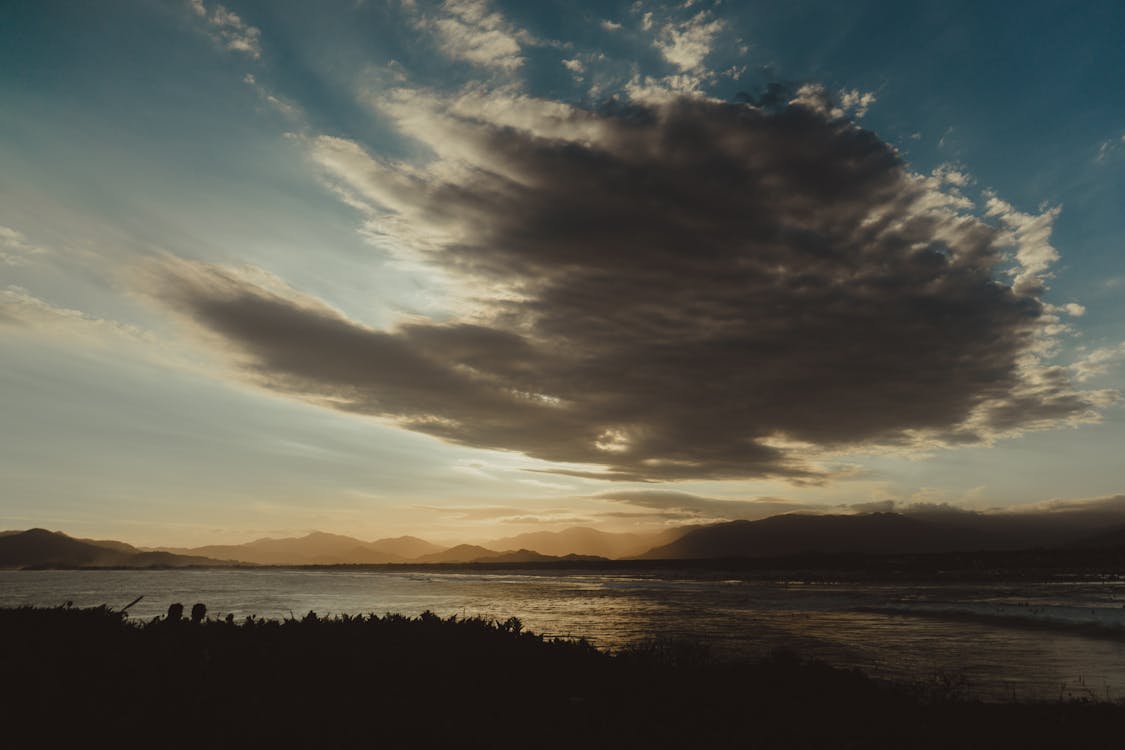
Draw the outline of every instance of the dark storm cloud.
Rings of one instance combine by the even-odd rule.
[[[264,387],[346,410],[390,418],[411,429],[475,447],[515,450],[543,460],[598,465],[604,470],[560,467],[565,473],[628,480],[781,476],[815,482],[819,471],[805,459],[819,450],[864,446],[969,443],[1043,424],[1090,417],[1099,395],[1075,391],[1062,370],[1042,367],[1036,356],[1047,312],[1040,298],[1014,289],[1001,272],[1005,233],[964,211],[934,182],[909,173],[891,146],[845,119],[803,105],[765,110],[750,106],[680,98],[664,104],[602,111],[552,110],[548,127],[451,109],[421,112],[409,127],[436,149],[435,170],[379,163],[351,142],[321,138],[321,162],[354,198],[393,220],[401,243],[416,243],[430,261],[498,292],[468,323],[415,323],[387,331],[368,329],[289,289],[272,291],[224,269],[169,261],[155,280],[160,297],[211,333],[238,357],[246,374]]]

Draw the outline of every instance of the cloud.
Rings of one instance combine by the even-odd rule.
[[[558,507],[541,509],[529,512],[528,508],[505,506],[471,505],[467,506],[439,506],[419,505],[418,509],[429,511],[447,517],[451,520],[478,523],[488,526],[499,523],[508,524],[564,524],[569,525],[593,523],[596,519],[578,514],[572,509]]]
[[[715,37],[726,27],[721,19],[714,18],[708,11],[702,11],[686,21],[680,22],[670,22],[662,27],[655,44],[665,59],[681,71],[686,73],[697,72],[702,68],[706,59],[711,52]],[[646,13],[646,29],[651,25],[651,17]]]
[[[1117,153],[1125,144],[1125,134],[1109,138],[1101,142],[1098,148],[1094,161],[1098,163],[1102,163],[1106,162],[1108,158]]]
[[[790,103],[811,109],[827,117],[835,119],[849,117],[859,118],[864,116],[877,99],[873,92],[862,92],[857,89],[843,90],[834,98],[822,84],[810,83],[799,87]]]
[[[706,523],[734,520],[756,520],[782,514],[792,513],[840,515],[893,512],[909,516],[941,521],[963,521],[1014,520],[1035,521],[1048,525],[1057,525],[1056,531],[1061,531],[1069,524],[1106,527],[1125,522],[1125,495],[1075,499],[1055,499],[1038,503],[977,510],[946,502],[935,502],[924,499],[930,494],[943,495],[939,490],[923,490],[908,501],[900,501],[891,499],[847,504],[810,504],[772,497],[764,497],[742,500],[727,500],[669,491],[625,491],[600,493],[593,498],[643,509],[639,511],[608,512],[600,515],[612,517],[656,516],[671,521]]]
[[[563,67],[570,71],[575,77],[576,81],[582,81],[582,76],[581,75],[585,70],[585,66],[581,59],[576,57],[574,58],[561,60]]]
[[[1027,214],[1019,211],[990,192],[987,196],[986,209],[987,215],[998,218],[1005,231],[1001,237],[1002,241],[1015,250],[1018,267],[1013,273],[1015,280],[1014,288],[1023,292],[1041,292],[1047,269],[1059,258],[1057,250],[1051,245],[1050,240],[1054,222],[1062,208],[1058,206],[1048,209],[1038,214]]]
[[[433,151],[430,163],[406,164],[378,159],[356,142],[335,138],[308,141],[317,163],[394,242],[461,280],[469,295],[458,316],[447,322],[408,320],[388,331],[368,328],[297,290],[227,269],[169,259],[149,272],[149,290],[230,354],[242,377],[273,391],[343,410],[372,415],[458,444],[519,452],[560,465],[558,473],[617,480],[717,479],[773,476],[812,482],[824,476],[817,458],[841,450],[934,448],[985,442],[1026,430],[1095,419],[1113,393],[1078,390],[1066,369],[1045,361],[1051,339],[1065,330],[1041,299],[1043,284],[1004,276],[1005,252],[1016,243],[1023,272],[1043,276],[1055,250],[1046,251],[1050,222],[991,198],[983,218],[947,178],[912,174],[891,146],[847,120],[798,103],[769,108],[684,97],[658,103],[589,110],[540,99],[471,90],[456,98],[400,89],[384,97],[392,121]]]
[[[896,508],[896,501],[887,499],[889,500],[882,500],[865,502],[853,504],[844,507],[855,513],[893,512]]]
[[[508,506],[440,506],[420,505],[416,508],[454,517],[458,520],[481,521],[494,521],[506,518],[527,515],[527,509]]]
[[[1034,504],[1021,506],[1011,509],[1011,512],[1026,514],[1055,513],[1069,514],[1074,513],[1105,513],[1125,516],[1125,494],[1091,498],[1065,499],[1056,499]]]
[[[12,228],[0,225],[0,265],[17,266],[28,265],[30,256],[47,254],[47,250],[30,242],[24,234]]]
[[[647,509],[646,515],[654,515],[671,520],[694,521],[754,520],[780,514],[798,512],[819,512],[827,510],[830,506],[804,504],[774,497],[763,497],[750,500],[725,500],[672,491],[621,491],[597,494],[595,498]]]
[[[734,520],[757,520],[783,514],[854,514],[884,512],[898,512],[910,514],[932,513],[937,509],[947,509],[951,512],[969,512],[952,506],[914,503],[902,504],[890,499],[855,503],[830,504],[801,502],[782,498],[766,496],[739,500],[721,499],[680,492],[657,490],[629,490],[596,494],[593,498],[645,509],[645,512],[603,513],[608,516],[657,516],[670,521],[686,521],[696,523],[707,523]]]
[[[446,0],[435,14],[420,16],[416,27],[435,33],[442,53],[455,60],[461,60],[484,67],[507,71],[518,70],[523,64],[524,60],[521,54],[521,40],[526,41],[526,34],[513,26],[499,13],[491,9],[486,0]]]
[[[1081,317],[1085,315],[1086,309],[1084,306],[1077,303],[1067,303],[1062,306],[1062,310],[1073,317]]]
[[[300,118],[301,114],[301,110],[298,106],[275,95],[268,90],[265,86],[261,85],[253,74],[248,73],[243,76],[243,82],[254,90],[260,100],[265,102],[282,114],[294,119]]]
[[[863,117],[867,112],[870,106],[875,103],[876,97],[874,93],[870,92],[862,92],[856,89],[842,91],[840,97],[841,107],[844,112],[854,112],[855,118]]]
[[[259,59],[261,55],[260,37],[261,33],[258,28],[245,23],[240,16],[218,3],[209,11],[202,0],[189,0],[189,6],[196,15],[208,24],[212,38],[223,45],[227,49],[245,54],[253,59]]]
[[[11,326],[33,332],[37,337],[46,334],[79,340],[85,345],[94,346],[116,341],[141,342],[147,345],[156,344],[155,338],[149,333],[137,327],[112,320],[100,318],[79,310],[55,306],[18,286],[8,286],[0,291],[0,326]]]
[[[1100,347],[1089,352],[1078,361],[1071,365],[1071,370],[1077,382],[1084,382],[1105,374],[1125,360],[1125,343],[1114,346]]]

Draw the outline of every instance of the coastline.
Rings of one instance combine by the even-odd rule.
[[[806,554],[777,557],[724,557],[693,559],[627,559],[518,561],[265,564],[234,561],[180,565],[90,565],[59,563],[39,563],[5,567],[0,570],[278,570],[434,572],[530,571],[551,574],[611,573],[616,572],[709,577],[727,575],[755,580],[786,580],[816,582],[844,581],[849,582],[992,582],[1121,580],[1125,575],[1125,547],[1090,550],[1040,549],[884,555],[862,554]]]

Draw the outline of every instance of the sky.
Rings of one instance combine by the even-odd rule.
[[[0,14],[0,528],[42,527],[151,545],[229,543],[322,530],[370,539],[407,533],[452,543],[578,525],[627,532],[800,510],[847,512],[940,504],[976,510],[1066,506],[1125,494],[1125,415],[1119,395],[1125,384],[1125,49],[1117,42],[1125,11],[1121,2],[735,2],[265,1],[158,0],[93,3],[5,0]]]

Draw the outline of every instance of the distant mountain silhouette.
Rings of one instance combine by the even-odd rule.
[[[405,537],[368,542],[342,535],[319,532],[314,532],[302,537],[277,539],[265,538],[238,545],[214,545],[194,548],[169,550],[177,553],[198,555],[264,565],[368,564],[377,564],[403,562],[416,555],[402,553],[421,550],[432,552],[443,548],[413,537]]]
[[[500,552],[475,545],[461,544],[440,552],[421,556],[411,561],[417,563],[460,563],[475,562],[485,558],[494,558],[500,555]]]
[[[524,549],[550,556],[561,557],[569,555],[590,556],[614,559],[635,557],[654,547],[671,543],[693,527],[672,529],[654,533],[611,533],[584,527],[573,527],[560,531],[548,531],[532,532],[499,539],[486,543],[488,547],[505,550]]]
[[[127,553],[140,553],[154,550],[141,550],[134,546],[124,542],[113,540],[100,540],[76,537],[76,540],[82,542]]]
[[[526,563],[549,562],[585,562],[608,561],[605,556],[581,555],[572,553],[565,555],[546,555],[527,549],[525,549],[504,552],[493,556],[488,556],[477,558],[471,561],[478,563]]]
[[[552,561],[561,559],[557,556],[546,555],[527,549],[520,549],[503,552],[495,555],[476,558],[473,562],[490,563],[509,563],[542,562]]]
[[[263,565],[315,565],[348,564],[510,562],[537,562],[562,559],[566,555],[571,555],[571,559],[604,559],[604,556],[575,555],[568,547],[563,555],[549,555],[527,548],[502,547],[503,552],[487,547],[464,544],[448,548],[411,536],[382,539],[368,543],[348,536],[318,532],[314,532],[302,537],[278,539],[266,538],[240,545],[216,545],[170,551]]]
[[[602,556],[580,555],[572,553],[565,555],[548,555],[525,548],[500,552],[476,545],[461,544],[438,553],[419,557],[409,562],[421,564],[502,563],[576,562],[606,561],[609,559]]]
[[[791,555],[852,553],[877,554],[941,552],[1004,548],[1017,543],[989,530],[969,527],[965,525],[922,519],[894,513],[872,513],[857,515],[824,515],[786,514],[755,521],[735,521],[708,526],[691,531],[672,543],[654,548],[641,555],[641,559],[694,559],[732,557],[778,557]]]
[[[36,528],[25,531],[0,534],[0,568],[54,567],[130,567],[205,565],[218,565],[221,561],[204,557],[179,555],[163,551],[140,551],[122,542],[79,540],[62,533]]]
[[[370,543],[371,547],[385,553],[397,555],[405,559],[410,559],[443,551],[446,547],[412,536],[400,536],[400,537],[380,539]]]
[[[1051,549],[1125,549],[1125,497],[1120,507],[1099,505],[982,513],[943,506],[912,507],[901,513],[888,512],[851,515],[785,514],[754,521],[739,520],[704,526],[679,527],[652,534],[606,532],[583,527],[528,533],[494,540],[483,546],[463,544],[448,548],[410,535],[368,542],[345,535],[315,532],[296,538],[265,538],[244,544],[146,550],[119,541],[84,539],[42,529],[0,531],[0,567],[172,566],[232,564],[289,565],[581,562],[614,559],[669,559],[757,558],[825,554],[888,554]]]

